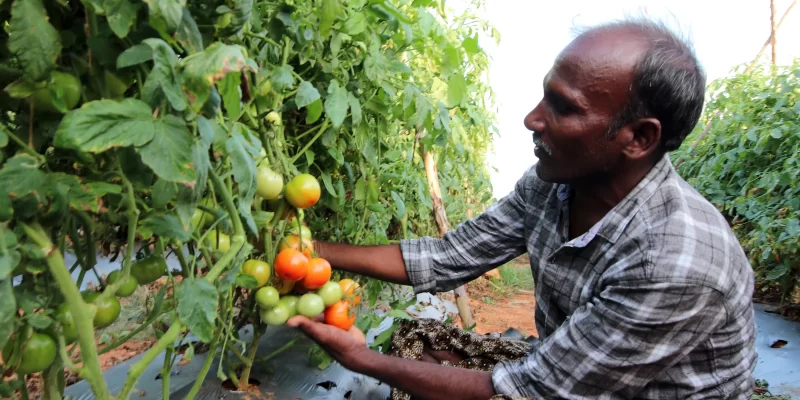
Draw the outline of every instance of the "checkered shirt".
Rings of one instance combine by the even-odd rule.
[[[427,238],[401,241],[401,250],[410,279],[416,292],[449,291],[527,252],[535,281],[535,322],[540,337],[528,356],[520,360],[501,362],[492,370],[493,385],[498,393],[540,399],[678,399],[722,398],[749,399],[753,386],[755,324],[751,299],[755,277],[747,258],[723,216],[677,174],[666,154],[634,189],[598,223],[583,235],[569,241],[568,232],[570,187],[541,181],[532,166],[515,186],[515,190],[478,217],[464,223],[441,239]]]

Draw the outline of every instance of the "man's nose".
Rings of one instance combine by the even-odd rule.
[[[524,120],[524,124],[527,129],[531,131],[536,131],[540,132],[545,130],[545,120],[541,112],[541,102],[532,111],[527,114]]]

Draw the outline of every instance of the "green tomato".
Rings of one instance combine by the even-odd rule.
[[[303,225],[302,224],[300,229],[297,228],[297,223],[293,221],[290,225],[289,233],[292,234],[302,237],[302,239],[310,239],[312,236],[311,230],[307,226]]]
[[[326,283],[316,291],[316,294],[321,297],[326,308],[340,301],[343,295],[342,289],[338,282],[330,281]]]
[[[270,111],[265,117],[267,121],[271,124],[278,126],[282,126],[282,119],[280,114],[275,111]]]
[[[192,230],[196,230],[202,227],[208,226],[214,220],[213,216],[206,212],[201,209],[197,208],[194,213],[192,217],[190,222]]]
[[[97,301],[101,293],[97,292],[84,292],[84,300],[88,303],[93,303],[96,307],[96,311],[94,319],[94,324],[95,328],[103,328],[112,324],[120,316],[121,308],[119,301],[116,297],[110,297],[100,302]]]
[[[286,306],[289,312],[289,317],[293,317],[293,316],[297,315],[297,303],[299,299],[297,296],[291,295],[280,297],[279,304],[280,305],[282,304]]]
[[[51,80],[46,87],[38,88],[33,94],[32,98],[35,108],[39,110],[54,112],[60,112],[53,104],[53,93],[60,90],[62,94],[67,110],[73,109],[79,103],[81,92],[81,84],[78,78],[70,74],[53,70],[51,73]]]
[[[128,297],[132,295],[135,291],[138,286],[138,281],[134,276],[130,275],[128,277],[116,292],[116,296],[121,297]],[[115,270],[110,273],[107,278],[108,284],[113,284],[120,279],[121,274],[121,270]]]
[[[166,261],[160,256],[156,255],[152,255],[138,261],[131,265],[131,274],[136,280],[138,284],[145,285],[153,282],[162,277],[166,272],[167,268]]]
[[[264,310],[272,308],[278,305],[280,300],[280,296],[278,290],[273,287],[269,286],[260,288],[256,293],[256,301],[259,307]]]
[[[279,197],[283,190],[283,179],[281,175],[266,166],[258,167],[257,176],[257,195],[267,200],[272,200]]]
[[[298,300],[297,305],[297,312],[301,315],[305,316],[309,318],[313,318],[317,316],[323,312],[325,308],[325,305],[322,298],[318,295],[313,293],[306,293]]]
[[[55,340],[47,334],[35,332],[22,346],[20,353],[21,358],[16,370],[17,375],[25,375],[43,371],[52,364],[55,359],[57,348]],[[7,346],[3,353],[3,358],[7,360],[13,357],[11,346]]]
[[[274,307],[264,311],[260,311],[260,316],[263,322],[271,326],[283,325],[292,316],[290,310],[288,306],[284,304],[279,304]]]
[[[230,237],[224,233],[220,232],[219,233],[217,229],[210,231],[206,239],[207,244],[215,250],[225,253],[229,250],[230,246]]]
[[[264,78],[259,85],[258,90],[258,95],[263,97],[264,96],[268,95],[272,89],[272,87],[271,80],[268,78]]]
[[[271,277],[271,269],[269,265],[265,262],[260,260],[254,259],[249,260],[245,261],[242,267],[242,272],[256,279],[259,288],[264,286],[270,281]]]
[[[77,328],[68,305],[65,303],[61,303],[56,309],[55,314],[55,318],[61,326],[66,344],[72,344],[77,338]]]

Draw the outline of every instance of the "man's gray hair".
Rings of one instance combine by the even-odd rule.
[[[615,135],[624,125],[646,117],[658,118],[662,126],[661,151],[666,152],[676,150],[695,127],[701,115],[705,98],[706,75],[699,63],[689,39],[681,37],[663,22],[641,17],[611,22],[589,28],[581,34],[606,30],[627,30],[640,34],[649,43],[649,47],[635,65],[633,70],[634,76],[629,92],[629,101],[613,120],[609,128],[609,136]]]

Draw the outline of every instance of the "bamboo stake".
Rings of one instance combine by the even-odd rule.
[[[420,142],[420,151],[424,154],[423,158],[430,194],[432,199],[434,216],[441,237],[450,230],[449,224],[446,213],[441,194],[441,190],[438,178],[438,174],[432,152],[428,151],[426,152],[424,146]],[[454,290],[458,311],[464,328],[473,326],[474,322],[470,308],[468,294],[464,286],[460,286]]]

